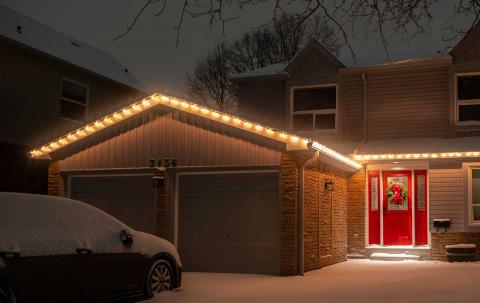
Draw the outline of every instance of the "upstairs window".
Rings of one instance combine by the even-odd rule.
[[[471,74],[459,75],[456,76],[456,100],[457,114],[456,118],[457,124],[461,125],[465,125],[480,124],[480,73]]]
[[[316,87],[303,87],[293,88],[292,97],[292,127],[294,131],[314,131],[335,130],[337,127],[337,86],[333,84],[329,85]]]
[[[87,85],[83,84],[67,79],[62,79],[61,106],[61,117],[65,119],[81,122],[85,121],[86,110],[88,102],[88,93],[89,89]]]

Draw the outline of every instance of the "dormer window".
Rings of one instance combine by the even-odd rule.
[[[464,74],[456,74],[456,121],[458,125],[471,125],[480,124],[480,73],[468,73]]]
[[[292,112],[291,123],[293,131],[301,132],[302,131],[331,131],[337,129],[337,84],[327,84],[329,85],[293,87],[291,93]]]

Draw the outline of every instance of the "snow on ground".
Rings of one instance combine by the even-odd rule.
[[[387,261],[352,260],[307,273],[303,276],[283,277],[237,274],[184,273],[183,286],[181,290],[164,294],[146,302],[179,303],[206,303],[225,302],[274,303],[291,302],[340,303],[346,302],[367,303],[426,302],[431,303],[448,303],[479,302],[480,262],[472,263],[455,263],[416,261]]]

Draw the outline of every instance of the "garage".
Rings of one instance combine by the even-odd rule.
[[[249,172],[247,173],[230,173],[181,175],[179,179],[179,250],[185,270],[192,271],[227,272],[274,274],[280,274],[279,257],[280,237],[278,172]]]
[[[83,201],[101,209],[136,229],[154,234],[171,242],[179,251],[185,271],[246,273],[292,275],[346,260],[347,176],[362,166],[319,143],[196,104],[158,95],[153,96],[111,113],[30,152],[35,158],[50,159],[48,182],[49,195],[62,195]]]
[[[70,189],[69,196],[73,199],[82,201],[92,205],[112,215],[136,230],[152,233],[156,232],[155,220],[154,197],[154,192],[152,184],[152,175],[137,175],[133,174],[127,175],[90,175],[85,175],[69,176]]]

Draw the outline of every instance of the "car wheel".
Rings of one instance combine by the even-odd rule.
[[[13,293],[9,287],[4,287],[0,286],[0,303],[14,303],[16,302],[15,297]]]
[[[159,293],[173,289],[174,281],[173,272],[172,268],[168,262],[162,259],[159,259],[154,262],[150,269],[147,282],[149,293],[152,296]]]

